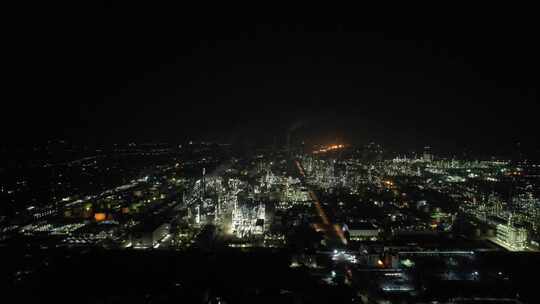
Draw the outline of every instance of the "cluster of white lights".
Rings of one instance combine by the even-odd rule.
[[[356,264],[357,262],[356,256],[354,254],[350,254],[343,251],[334,250],[332,258],[333,261],[347,261],[347,262]]]

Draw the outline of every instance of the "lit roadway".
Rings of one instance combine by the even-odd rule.
[[[301,176],[301,180],[303,184],[308,190],[311,198],[314,204],[316,210],[323,223],[324,228],[327,238],[339,239],[343,245],[347,245],[347,241],[342,231],[339,226],[331,223],[328,218],[324,210],[321,205],[320,201],[314,191],[311,189],[309,187],[305,181],[306,177],[305,172],[302,166],[298,160],[295,161],[296,166]],[[343,267],[342,269],[349,284],[353,281],[352,272],[349,266],[349,261],[342,258],[346,256],[344,251],[335,250],[331,253],[327,252],[333,256],[333,259],[336,263],[335,267]],[[333,276],[336,274],[332,271]],[[332,235],[329,234],[333,231]]]
[[[310,191],[308,192],[314,204],[316,210],[323,223],[325,232],[327,232],[327,237],[329,237],[328,232],[332,230],[336,233],[333,235],[338,237],[342,244],[346,245],[347,243],[342,230],[340,229],[338,225],[332,224],[329,220],[321,205],[320,201],[314,191],[310,189],[308,185],[305,182],[306,175],[304,170],[299,161],[295,160],[296,165],[302,178],[302,182],[306,188]],[[333,229],[327,229],[331,227]]]

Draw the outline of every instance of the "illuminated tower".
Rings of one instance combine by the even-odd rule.
[[[264,203],[261,202],[259,205],[259,207],[257,211],[257,219],[260,219],[265,220],[265,207]]]
[[[206,172],[205,167],[203,167],[202,174],[202,197],[204,198],[206,195],[206,185],[205,176]]]
[[[220,216],[220,211],[221,197],[219,196],[217,200],[217,204],[215,210],[215,220],[214,220],[217,225],[220,221],[219,214]]]
[[[508,246],[513,250],[523,250],[526,248],[528,236],[528,232],[526,229],[514,226],[513,216],[511,212],[506,225],[502,224],[497,225],[497,240]]]
[[[433,160],[433,157],[431,153],[431,147],[427,146],[424,147],[423,159],[424,161],[428,161],[429,162]]]

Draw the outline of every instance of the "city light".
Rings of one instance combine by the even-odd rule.
[[[341,144],[335,145],[336,144],[332,145],[331,145],[323,147],[317,150],[314,150],[313,153],[314,154],[324,153],[341,149],[345,148],[345,145]]]
[[[182,162],[185,172],[177,172],[175,162],[156,168],[152,174],[145,172],[144,177],[85,196],[69,195],[70,199],[57,199],[48,206],[31,205],[23,208],[27,216],[23,225],[11,224],[2,228],[5,235],[32,237],[55,237],[59,239],[59,247],[74,248],[91,246],[109,249],[176,251],[180,253],[192,250],[206,252],[227,248],[233,252],[254,253],[258,251],[292,252],[289,266],[297,271],[320,275],[321,270],[327,273],[321,280],[330,286],[336,286],[338,273],[343,273],[345,285],[357,281],[357,270],[369,278],[385,293],[414,291],[411,278],[396,269],[413,269],[420,273],[431,272],[439,280],[481,281],[485,279],[475,251],[490,252],[488,246],[470,249],[470,243],[459,249],[461,240],[479,238],[466,231],[455,243],[459,250],[440,250],[447,245],[442,237],[452,232],[459,217],[473,227],[487,227],[486,235],[479,229],[472,232],[508,251],[538,251],[534,238],[540,230],[538,200],[529,184],[520,187],[510,201],[498,192],[479,193],[476,183],[481,182],[498,183],[508,177],[507,172],[518,172],[510,162],[463,160],[407,157],[366,161],[359,156],[301,154],[291,158],[274,158],[261,153],[252,159],[236,160],[219,170],[210,169],[209,156]],[[439,260],[442,269],[426,268],[425,259]],[[334,151],[343,149],[345,145],[331,145],[321,151]],[[494,272],[498,280],[510,280],[501,272]],[[380,146],[371,143],[368,148],[379,154]],[[424,236],[434,240],[425,243],[418,236]]]
[[[18,16],[8,8],[4,39],[5,54],[5,87],[16,94],[4,94],[0,149],[0,235],[2,298],[9,303],[438,303],[540,303],[536,277],[540,272],[540,105],[538,98],[538,9],[506,2],[501,12],[493,12],[492,2],[478,12],[449,2],[442,10],[430,6],[423,11],[409,5],[428,20],[422,20],[406,11],[355,10],[355,19],[342,17],[337,24],[246,24],[222,9],[213,17],[210,3],[196,11],[177,1],[180,7],[151,9],[151,3],[126,5],[109,1],[89,26],[91,34],[42,10],[34,13],[27,4]],[[443,17],[451,6],[461,9],[447,20]],[[330,3],[325,3],[326,14],[315,15],[326,22]],[[385,18],[365,19],[380,11]],[[73,11],[63,15],[79,21]],[[241,11],[260,12],[251,6]]]

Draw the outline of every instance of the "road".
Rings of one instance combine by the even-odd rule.
[[[312,190],[306,182],[306,177],[305,172],[301,164],[297,159],[295,161],[296,166],[301,176],[301,181],[303,185],[307,189],[311,199],[312,199],[315,209],[317,213],[321,219],[323,224],[323,230],[325,231],[327,238],[332,239],[336,239],[344,245],[346,245],[347,241],[342,230],[340,229],[339,225],[333,224],[329,219],[321,205],[321,203],[315,192]]]
[[[316,210],[323,223],[325,233],[327,238],[334,241],[335,244],[347,245],[347,241],[342,230],[337,224],[333,224],[329,219],[321,205],[321,203],[315,192],[310,187],[307,183],[305,171],[301,164],[298,160],[294,160],[301,177],[300,179],[303,185],[307,189]],[[350,285],[353,281],[353,275],[350,263],[356,263],[356,261],[350,261],[346,259],[345,260],[338,258],[342,255],[345,256],[346,250],[339,250],[335,249],[331,252],[326,252],[335,262],[334,269],[344,274],[346,281]],[[331,271],[334,277],[335,272]]]

